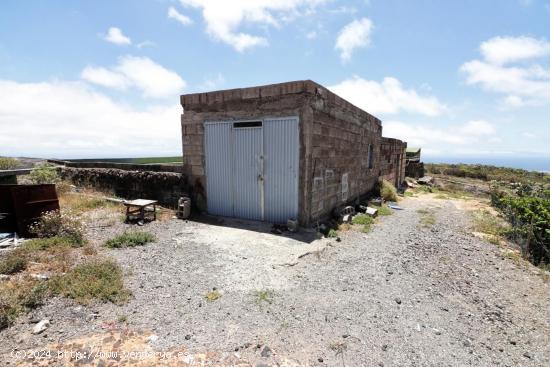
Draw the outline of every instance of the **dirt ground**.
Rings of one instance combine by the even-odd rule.
[[[509,256],[510,250],[490,243],[472,234],[471,212],[484,208],[486,204],[478,202],[437,199],[432,195],[422,195],[400,202],[404,209],[380,218],[369,233],[352,230],[340,232],[340,239],[318,239],[314,230],[303,230],[293,235],[274,235],[267,224],[226,219],[212,219],[200,222],[171,219],[149,223],[140,229],[156,234],[156,242],[141,247],[109,250],[101,247],[102,242],[131,227],[100,212],[96,213],[88,234],[101,253],[115,258],[124,269],[126,285],[132,292],[132,298],[122,306],[98,303],[82,306],[65,299],[51,299],[43,306],[0,333],[0,354],[3,365],[117,365],[128,363],[135,365],[306,366],[550,366],[550,285],[533,265]],[[30,334],[35,322],[44,318],[51,319],[51,326],[41,335]]]

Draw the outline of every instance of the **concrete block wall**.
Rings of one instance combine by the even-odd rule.
[[[392,138],[382,137],[380,148],[380,177],[388,181],[397,187],[401,185],[405,178],[406,156],[406,151],[407,143],[397,139]]]
[[[380,171],[381,121],[334,94],[318,84],[311,81],[298,81],[265,86],[185,95],[181,96],[181,102],[184,112],[181,117],[183,141],[184,169],[195,194],[200,197],[194,200],[200,202],[202,197],[206,205],[206,189],[204,142],[204,121],[221,121],[273,117],[298,116],[300,121],[299,221],[303,225],[309,225],[329,215],[333,208],[353,201],[373,189],[378,179]],[[368,168],[368,147],[370,143],[373,150],[373,168]]]
[[[324,90],[312,99],[313,112],[311,144],[311,170],[313,177],[313,184],[311,188],[311,205],[310,222],[327,217],[334,208],[352,203],[372,190],[377,182],[379,170],[379,151],[381,135],[381,124],[379,120],[330,92]],[[369,144],[372,148],[373,164],[369,169],[368,154]]]

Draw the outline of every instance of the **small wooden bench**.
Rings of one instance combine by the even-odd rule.
[[[126,221],[128,222],[133,218],[137,218],[139,222],[143,223],[146,218],[146,213],[153,213],[153,219],[151,220],[156,220],[156,206],[159,202],[154,200],[139,199],[135,199],[137,200],[126,201],[122,203],[126,206]]]

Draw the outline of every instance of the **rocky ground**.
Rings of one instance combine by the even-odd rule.
[[[85,340],[70,344],[76,338],[106,336],[104,347],[124,344],[118,338],[141,337],[141,348],[154,351],[183,351],[186,357],[178,362],[185,365],[204,363],[215,365],[293,366],[550,366],[550,284],[544,282],[537,269],[526,263],[511,260],[502,249],[471,234],[469,206],[453,200],[440,200],[424,195],[401,202],[406,209],[380,219],[368,234],[352,230],[341,232],[341,241],[330,239],[314,240],[315,233],[303,232],[294,238],[269,234],[269,227],[235,220],[218,223],[171,220],[147,224],[143,229],[157,234],[157,241],[144,247],[101,251],[117,259],[126,272],[127,285],[134,295],[126,305],[98,304],[80,306],[63,299],[54,299],[0,334],[0,353],[5,363],[16,364],[12,349],[22,351],[56,344],[83,347]],[[90,236],[99,244],[128,227],[117,222],[90,229]],[[31,335],[33,323],[44,318],[50,319],[52,324],[43,334]],[[90,365],[96,365],[99,360],[89,360]]]

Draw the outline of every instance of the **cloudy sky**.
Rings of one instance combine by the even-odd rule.
[[[125,157],[180,154],[179,94],[306,79],[312,79],[383,120],[383,135],[404,139],[412,146],[422,146],[426,157],[433,159],[458,156],[489,158],[523,157],[550,160],[550,0],[474,0],[452,1],[422,0],[187,0],[47,1],[3,0],[0,5],[0,154],[67,158],[90,157]]]

